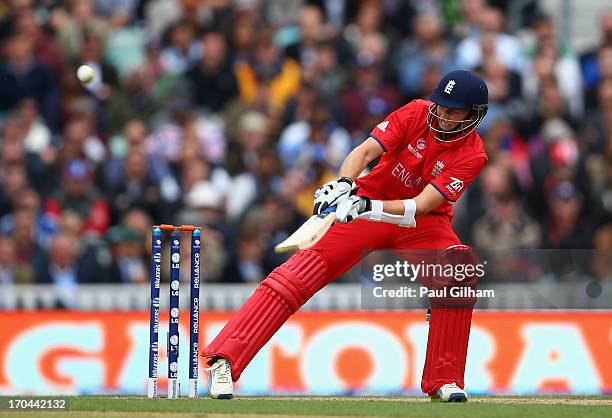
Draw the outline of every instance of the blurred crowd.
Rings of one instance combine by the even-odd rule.
[[[208,282],[247,282],[260,280],[285,258],[274,254],[272,248],[310,216],[314,189],[335,176],[344,157],[389,113],[414,98],[427,97],[443,73],[456,68],[473,69],[484,77],[490,88],[490,110],[480,130],[489,156],[489,164],[455,207],[455,227],[464,241],[478,248],[612,248],[612,9],[601,10],[595,23],[600,33],[587,51],[573,51],[560,35],[554,20],[533,1],[522,1],[513,21],[506,18],[513,1],[289,0],[0,0],[0,283],[52,283],[68,289],[78,283],[127,283],[148,282],[150,265],[148,238],[155,223],[190,224],[205,226],[203,249]],[[83,85],[75,78],[75,68],[85,63],[97,70],[93,82]]]

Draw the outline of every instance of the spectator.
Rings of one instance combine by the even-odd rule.
[[[57,308],[74,308],[76,304],[76,287],[78,283],[83,283],[87,282],[87,276],[79,264],[79,244],[78,240],[75,236],[64,233],[60,233],[54,237],[49,250],[48,256],[35,266],[35,272],[38,284],[49,284],[53,285],[54,290],[58,304]]]
[[[103,38],[104,40],[109,30],[108,22],[96,13],[95,5],[93,0],[79,0],[67,3],[68,9],[57,8],[52,15],[51,24],[53,29],[57,31],[57,38],[67,59],[72,62],[76,61],[81,50],[82,42],[88,32]]]
[[[323,158],[332,167],[337,170],[344,157],[350,152],[351,140],[347,132],[332,119],[329,107],[323,103],[317,103],[308,121],[301,121],[290,125],[282,132],[278,146],[278,152],[285,168],[299,168],[304,169],[310,166],[315,159]]]
[[[341,94],[341,104],[346,117],[346,126],[353,140],[360,142],[366,137],[374,126],[381,122],[383,117],[400,106],[400,98],[396,89],[384,82],[382,71],[383,62],[382,57],[378,58],[366,52],[358,56],[353,71],[353,83]],[[386,51],[380,55],[386,55]]]
[[[148,135],[147,126],[142,121],[134,119],[130,121],[126,124],[122,135],[118,135],[111,138],[110,143],[110,147],[111,159],[106,163],[105,170],[105,177],[106,187],[111,189],[120,187],[124,177],[125,156],[132,150],[144,153],[147,159],[147,176],[152,180],[159,185],[161,199],[169,205],[174,205],[179,198],[180,191],[178,183],[165,159],[156,152],[151,152],[146,149],[146,139]]]
[[[238,122],[238,131],[236,140],[229,145],[228,160],[228,167],[231,174],[238,174],[244,171],[248,171],[253,169],[257,160],[257,152],[269,144],[268,129],[268,121],[264,114],[255,111],[245,112]]]
[[[28,98],[24,98],[19,104],[19,115],[24,126],[25,134],[23,140],[24,151],[38,154],[41,160],[47,163],[52,162],[54,155],[51,144],[51,132],[40,116],[38,106],[35,100]]]
[[[544,232],[544,242],[547,248],[567,249],[586,248],[593,248],[593,228],[589,219],[581,215],[583,203],[583,197],[573,184],[569,182],[561,182],[552,189],[547,196],[550,210],[548,220],[545,225]]]
[[[142,91],[160,100],[173,91],[174,85],[180,81],[180,78],[167,72],[162,62],[161,57],[162,47],[161,40],[156,38],[150,38],[145,42],[144,47],[145,51],[143,61],[141,64],[133,69],[133,73],[138,74],[142,79]]]
[[[300,79],[300,65],[292,59],[283,57],[278,47],[274,44],[273,33],[268,29],[260,31],[253,53],[248,62],[239,61],[234,65],[239,88],[241,100],[249,104],[256,100],[259,86],[265,88],[268,95],[271,109],[275,111],[280,111],[288,100],[298,91]]]
[[[44,257],[44,251],[38,243],[36,239],[37,233],[35,218],[33,213],[26,211],[16,211],[13,216],[13,226],[10,237],[15,244],[16,250],[16,259],[20,268],[24,268],[27,266],[33,266]]]
[[[597,108],[587,114],[585,120],[582,138],[586,139],[587,152],[600,155],[607,154],[606,147],[612,128],[612,75],[601,79],[597,87]]]
[[[257,283],[266,277],[266,272],[263,263],[264,250],[262,241],[260,237],[257,233],[250,233],[246,232],[239,237],[238,244],[237,256],[228,267],[223,275],[226,282],[253,282]]]
[[[171,115],[156,128],[146,140],[146,147],[148,152],[163,157],[170,166],[174,173],[178,173],[181,165],[185,158],[197,156],[211,162],[223,162],[226,156],[226,141],[221,120],[215,117],[196,116],[187,107],[187,103],[177,103],[171,111]]]
[[[30,97],[36,101],[47,124],[53,129],[58,127],[59,120],[58,109],[58,92],[52,72],[46,67],[39,63],[34,56],[34,45],[31,36],[21,33],[15,33],[10,38],[5,46],[5,59],[0,66],[0,89],[2,93],[2,99],[0,103],[0,113],[14,108],[23,98]]]
[[[566,124],[557,121],[558,124],[550,122],[542,128],[544,144],[532,145],[532,157],[530,163],[530,167],[533,184],[527,196],[530,208],[535,212],[540,219],[544,219],[548,211],[546,200],[542,196],[549,194],[551,189],[560,182],[567,181],[582,185],[586,188],[590,188],[588,178],[585,174],[584,167],[580,159],[578,148],[572,137],[573,133]],[[532,139],[532,143],[537,142]]]
[[[48,163],[54,159],[54,152],[50,149],[40,154],[28,151],[25,147],[24,142],[26,138],[27,128],[26,122],[20,113],[11,113],[5,122],[0,144],[0,163],[9,173],[16,166],[24,168],[26,172],[26,182],[39,189],[41,193],[45,193],[50,185],[49,178],[47,177],[48,167]],[[9,179],[17,180],[17,178],[8,176]],[[42,159],[47,157],[47,161]]]
[[[0,287],[3,288],[3,293],[8,290],[9,286],[13,284],[32,283],[34,280],[34,276],[29,264],[25,263],[20,263],[18,260],[17,250],[15,242],[6,236],[0,236]],[[0,298],[0,306],[2,306],[2,301]]]
[[[147,265],[144,263],[146,258],[143,250],[142,241],[144,237],[140,235],[135,231],[127,227],[121,226],[114,226],[107,231],[106,235],[106,239],[110,248],[111,262],[109,267],[107,268],[105,282],[124,283],[145,283],[149,278]]]
[[[134,13],[138,2],[135,0],[96,0],[95,3],[97,14],[101,16],[108,21],[111,27],[116,28],[122,27],[129,23],[134,16]]]
[[[475,18],[476,30],[457,45],[457,63],[460,68],[465,68],[474,69],[483,65],[483,58],[482,40],[484,36],[489,38],[495,55],[505,67],[512,71],[519,72],[523,70],[523,58],[522,47],[518,39],[514,36],[504,32],[506,24],[503,13],[499,10],[492,7],[484,7],[476,12]]]
[[[523,127],[524,132],[528,136],[538,135],[540,129],[550,123],[562,122],[574,128],[577,124],[577,120],[571,115],[570,108],[568,101],[563,95],[557,79],[552,76],[541,78],[538,86],[539,90],[536,98],[535,96],[526,109],[527,113]]]
[[[350,45],[353,55],[356,55],[362,48],[362,42],[367,36],[375,34],[379,35],[382,29],[384,16],[383,11],[378,1],[374,0],[366,0],[359,3],[356,14],[352,22],[345,27],[342,35],[345,41]]]
[[[480,126],[482,130],[486,129],[487,124],[499,117],[517,120],[526,117],[524,104],[522,100],[522,78],[519,74],[506,68],[497,57],[490,55],[481,68],[482,75],[489,87],[489,108],[487,121]],[[490,43],[487,46],[488,38],[483,38],[483,50],[487,50],[486,54],[491,54]]]
[[[64,211],[69,210],[76,212],[84,219],[83,232],[98,235],[104,233],[110,224],[110,212],[108,202],[102,195],[92,182],[93,176],[92,166],[85,160],[75,159],[68,162],[64,168],[62,175],[62,185],[55,195],[46,200],[44,207],[47,213],[58,218],[61,216]]]
[[[86,159],[91,163],[97,164],[102,162],[106,157],[106,150],[101,140],[95,132],[92,120],[88,115],[78,115],[69,120],[66,124],[62,138],[62,142],[58,154],[58,158],[57,165],[65,165],[68,161],[76,159]]]
[[[150,234],[153,221],[146,212],[138,208],[134,208],[127,211],[121,221],[121,225],[134,231],[142,237],[144,237]],[[143,242],[141,240],[141,245]]]
[[[65,58],[57,41],[50,33],[43,28],[42,21],[34,7],[25,6],[17,9],[16,13],[15,32],[27,35],[32,39],[34,55],[37,61],[52,71],[55,79],[58,79],[65,64]]]
[[[194,103],[203,110],[210,112],[218,112],[222,110],[227,103],[238,96],[238,87],[236,78],[229,63],[227,55],[227,47],[226,42],[222,34],[218,32],[208,32],[202,36],[201,42],[202,54],[198,63],[192,67],[186,74],[187,78],[191,81],[194,93]]]
[[[250,56],[257,38],[256,33],[257,30],[255,21],[247,16],[242,15],[237,15],[229,29],[228,41],[231,53],[230,60],[233,64],[237,62],[248,62]]]
[[[206,232],[203,236],[202,249],[203,257],[206,261],[205,266],[205,280],[214,282],[222,280],[224,271],[234,248],[233,238],[234,234],[232,225],[225,221],[225,199],[222,193],[215,188],[209,181],[202,181],[195,184],[185,198],[186,207],[177,215],[177,221],[183,224],[199,225],[206,227]]]
[[[183,74],[193,65],[199,60],[202,54],[202,48],[200,44],[196,39],[196,31],[192,24],[185,20],[180,20],[171,26],[167,31],[166,37],[167,37],[166,47],[162,50],[160,60],[165,70],[173,74]]]
[[[16,204],[15,200],[16,200],[22,190],[26,188],[28,184],[27,176],[25,168],[22,164],[17,164],[11,165],[7,164],[3,164],[3,169],[1,174],[0,203],[0,216],[7,215],[14,211]]]
[[[161,109],[161,104],[156,97],[150,85],[147,84],[148,80],[146,72],[143,68],[138,68],[127,74],[122,81],[122,88],[111,97],[109,98],[107,107],[108,131],[111,134],[118,134],[125,126],[130,121],[136,119],[140,120],[148,124],[156,113]]]
[[[227,204],[228,217],[233,220],[239,219],[246,209],[258,200],[264,198],[265,196],[277,194],[280,187],[281,178],[277,175],[278,171],[278,159],[276,153],[273,149],[267,148],[261,148],[256,151],[255,158],[251,170],[245,172],[234,177],[231,185],[232,195]]]
[[[596,89],[602,77],[611,75],[612,67],[610,55],[610,48],[612,48],[612,9],[608,9],[598,14],[600,33],[599,45],[583,53],[580,57],[580,62],[585,88],[585,105],[587,109],[593,109],[596,105]]]
[[[209,181],[216,190],[233,195],[231,188],[231,178],[228,172],[222,166],[215,166],[198,157],[194,157],[186,160],[182,167],[181,178],[181,187],[184,195],[188,194],[199,181]]]
[[[508,196],[498,196],[483,217],[479,218],[475,223],[472,233],[474,245],[478,248],[492,250],[501,250],[522,249],[539,248],[541,241],[541,227],[521,209],[521,205],[514,195]]]
[[[485,214],[474,223],[472,234],[474,244],[477,248],[489,250],[504,250],[534,248],[539,248],[541,237],[541,227],[524,212],[511,184],[509,173],[504,168],[490,164],[483,173],[482,182],[483,196],[485,200]]]
[[[317,6],[306,4],[302,6],[299,18],[299,40],[286,48],[284,52],[285,57],[291,58],[300,64],[302,68],[307,69],[315,66],[317,53],[316,48],[317,44],[326,36],[323,19],[322,10]]]
[[[113,224],[117,223],[120,218],[130,209],[135,207],[143,209],[154,219],[168,218],[162,214],[162,207],[161,194],[159,185],[151,175],[151,171],[148,166],[148,160],[143,147],[132,147],[123,160],[123,177],[121,182],[115,184],[109,191],[109,197],[111,208],[111,219]]]
[[[571,117],[578,118],[583,115],[583,99],[582,82],[579,64],[569,47],[563,44],[559,44],[553,20],[548,16],[542,14],[534,23],[534,30],[536,37],[536,44],[533,50],[529,53],[531,60],[527,62],[522,71],[524,79],[524,96],[531,101],[542,96],[540,85],[545,83],[549,86],[554,82],[567,106]]]
[[[393,59],[397,77],[403,93],[407,99],[421,98],[430,91],[424,84],[423,80],[426,76],[428,69],[434,66],[442,73],[446,73],[453,69],[457,68],[453,55],[452,44],[444,38],[444,23],[440,15],[432,12],[418,14],[414,19],[414,33],[413,37],[406,39],[398,48]]]
[[[41,204],[41,198],[34,188],[25,187],[15,194],[14,212],[6,215],[0,218],[0,233],[7,235],[11,235],[15,228],[15,213],[23,212],[31,214],[34,218],[35,228],[36,232],[35,236],[38,246],[45,249],[49,247],[50,241],[53,236],[58,230],[58,223],[56,219],[48,214],[42,211]]]
[[[303,83],[312,83],[316,88],[327,100],[333,100],[346,86],[348,82],[348,76],[347,72],[339,62],[340,60],[338,50],[332,41],[321,41],[316,46],[316,60],[313,66],[309,68],[304,68],[303,79]]]

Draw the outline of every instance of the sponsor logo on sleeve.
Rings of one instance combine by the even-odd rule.
[[[464,186],[464,182],[461,180],[457,178],[451,176],[450,179],[453,181],[447,185],[446,188],[451,192],[453,196],[455,196],[462,190]]]

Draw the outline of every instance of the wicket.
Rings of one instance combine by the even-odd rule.
[[[180,386],[178,380],[179,334],[179,304],[181,231],[191,231],[191,276],[190,301],[189,384],[188,397],[197,398],[198,394],[199,320],[200,257],[201,241],[201,228],[187,225],[179,226],[162,224],[158,226],[154,226],[152,232],[150,329],[148,398],[157,398],[158,356],[159,317],[160,301],[160,287],[162,263],[163,231],[170,231],[171,240],[169,319],[169,327],[167,343],[168,363],[168,399],[176,399],[180,394]]]

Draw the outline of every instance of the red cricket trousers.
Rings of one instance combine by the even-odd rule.
[[[310,249],[299,251],[267,277],[218,335],[204,351],[202,355],[211,359],[222,357],[228,360],[232,366],[232,377],[235,382],[257,352],[263,347],[288,318],[319,290],[356,264],[368,250],[387,249],[424,249],[441,250],[460,243],[447,216],[429,214],[418,218],[416,228],[406,228],[391,224],[359,220],[346,224],[336,223],[318,243]],[[455,382],[462,388],[472,310],[471,308],[432,308],[427,352],[422,382],[422,390],[432,396],[442,384]]]

